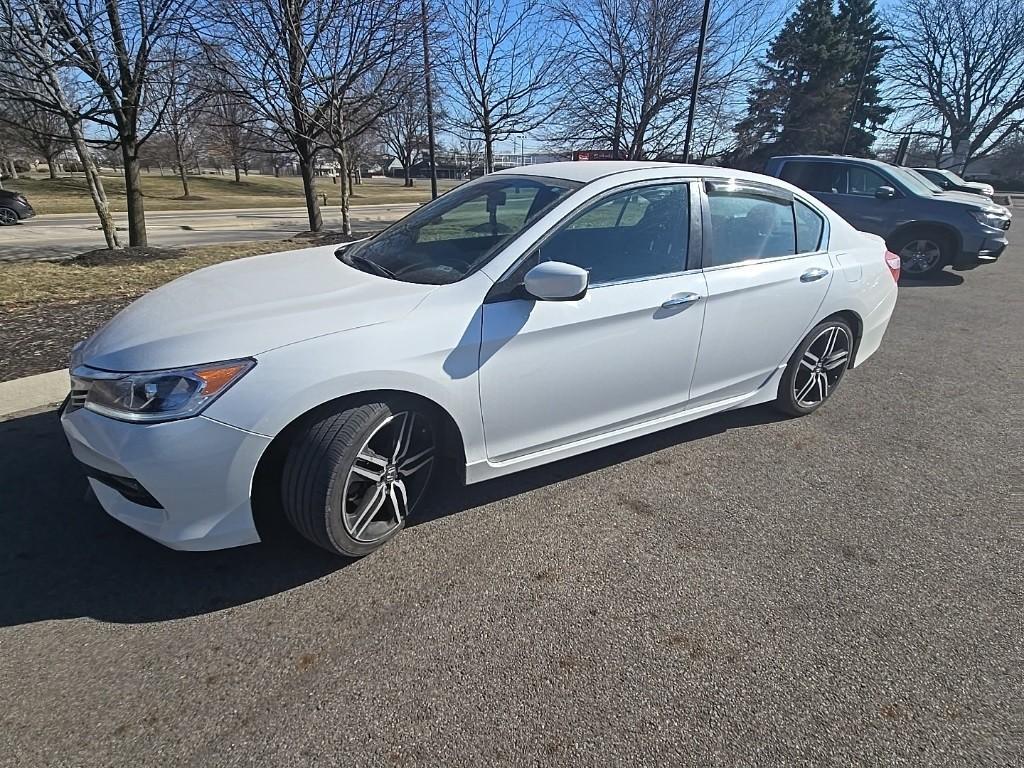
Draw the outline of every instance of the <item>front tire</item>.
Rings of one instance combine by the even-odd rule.
[[[315,415],[301,427],[289,449],[282,475],[282,505],[288,521],[307,539],[329,551],[351,558],[370,554],[398,534],[428,491],[438,453],[437,426],[432,416],[407,399],[397,399],[356,405]]]
[[[18,224],[20,220],[18,213],[13,209],[5,207],[0,207],[0,226],[6,226]]]
[[[835,318],[824,321],[811,330],[792,355],[780,382],[778,395],[775,404],[778,409],[790,415],[801,416],[809,414],[816,410],[831,396],[843,378],[852,358],[854,335],[848,323],[841,319]]]

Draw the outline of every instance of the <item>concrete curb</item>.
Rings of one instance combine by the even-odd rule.
[[[63,401],[69,390],[69,374],[67,369],[50,372],[4,382],[0,382],[0,418],[43,406],[57,404]]]

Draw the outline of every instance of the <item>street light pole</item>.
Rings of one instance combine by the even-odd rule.
[[[696,101],[701,75],[706,38],[709,21],[710,6],[711,0],[704,0],[703,13],[692,86],[691,91],[687,124],[684,142],[683,155],[684,162],[689,162],[693,125],[695,118]]]
[[[429,54],[427,4],[427,0],[421,0],[421,18],[424,72],[424,79],[426,102],[428,137],[428,150],[431,186],[431,196],[434,200],[438,195],[436,164],[435,159],[435,139],[432,88],[431,68]]]

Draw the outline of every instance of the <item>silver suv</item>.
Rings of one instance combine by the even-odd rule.
[[[883,236],[889,249],[900,256],[903,273],[909,278],[918,278],[934,274],[949,265],[958,270],[971,269],[981,264],[996,262],[1007,246],[1006,230],[1010,227],[1011,211],[979,196],[960,192],[946,192],[911,170],[872,160],[839,156],[811,156],[775,156],[766,165],[765,173],[785,180],[811,193],[860,230]]]

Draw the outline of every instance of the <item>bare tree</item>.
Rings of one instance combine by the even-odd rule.
[[[45,21],[58,66],[75,68],[93,84],[95,103],[90,119],[112,131],[120,148],[124,172],[130,245],[143,247],[147,241],[144,202],[140,180],[139,148],[161,123],[166,103],[149,103],[148,99],[155,72],[162,64],[156,53],[173,53],[186,37],[196,0],[138,0],[130,4],[109,0],[25,0],[26,4],[37,7]]]
[[[558,117],[560,126],[550,134],[558,142],[578,146],[608,147],[623,158],[636,159],[673,153],[684,133],[703,4],[698,0],[555,0],[556,18],[569,29],[558,65],[567,99]],[[731,131],[731,120],[737,103],[741,103],[756,53],[762,48],[778,16],[769,12],[768,0],[730,0],[713,6],[699,92],[697,129],[698,157],[712,154]]]
[[[187,50],[167,51],[162,66],[151,87],[163,109],[163,121],[162,134],[168,138],[173,152],[173,165],[177,168],[185,199],[190,197],[188,169],[196,164],[196,142],[200,110],[206,94],[197,81],[198,73]]]
[[[1024,3],[1015,0],[907,0],[894,13],[890,26],[895,42],[890,55],[888,75],[898,104],[912,113],[917,131],[947,141],[956,165],[962,168],[968,161],[989,155],[1017,134],[1024,124]]]
[[[394,153],[404,167],[404,186],[410,187],[414,185],[411,173],[412,166],[426,142],[427,122],[427,107],[423,84],[422,72],[404,73],[395,87],[394,92],[404,94],[395,108],[381,116],[375,129],[390,151]]]
[[[94,109],[88,105],[83,106],[76,91],[78,83],[65,73],[68,68],[61,50],[52,44],[57,37],[51,32],[52,20],[40,3],[33,0],[0,0],[0,54],[18,66],[19,78],[8,78],[6,85],[12,97],[48,112],[62,115],[67,127],[67,133],[79,157],[108,248],[119,248],[120,243],[100,174],[86,141],[82,123],[94,115]]]
[[[18,146],[36,156],[44,158],[47,162],[50,179],[58,178],[59,163],[58,159],[71,145],[66,122],[60,114],[41,107],[37,101],[9,95],[0,102],[0,119],[7,127],[8,134]]]
[[[445,44],[439,60],[444,75],[456,97],[452,101],[449,119],[453,130],[464,138],[475,132],[483,139],[485,173],[494,169],[494,143],[536,130],[548,120],[557,107],[555,85],[557,74],[555,63],[559,43],[541,0],[448,0],[442,10]]]

